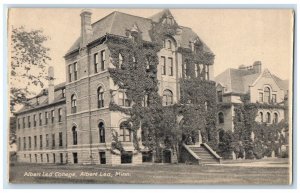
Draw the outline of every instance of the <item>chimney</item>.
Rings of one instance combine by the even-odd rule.
[[[253,69],[255,73],[260,73],[261,71],[262,65],[261,61],[255,61],[253,65]]]
[[[93,33],[92,30],[91,21],[91,17],[92,13],[90,9],[83,9],[80,15],[81,17],[81,47],[85,47],[87,44]]]
[[[54,69],[51,65],[48,69],[48,74],[49,78],[48,83],[48,104],[51,104],[54,100]]]

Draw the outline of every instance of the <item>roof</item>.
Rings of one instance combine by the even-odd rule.
[[[277,75],[272,74],[273,77],[276,81],[277,82],[279,87],[285,91],[289,90],[289,80],[283,80],[276,76]]]
[[[62,82],[62,83],[55,85],[54,88],[55,93],[54,96],[54,101],[50,104],[48,102],[48,89],[43,89],[39,94],[34,97],[30,98],[28,101],[29,105],[25,105],[15,114],[17,114],[29,111],[33,109],[35,109],[47,106],[53,104],[60,102],[65,101],[65,98],[62,97],[62,89],[65,88],[65,82]],[[37,96],[39,99],[39,104],[37,104]]]
[[[126,31],[131,29],[135,24],[141,32],[143,40],[148,41],[152,41],[151,39],[150,32],[152,28],[153,23],[159,22],[161,17],[162,17],[166,14],[170,15],[171,13],[167,8],[149,18],[140,17],[121,12],[115,11],[103,18],[92,24],[92,28],[93,34],[89,42],[90,43],[108,34],[126,37]],[[180,36],[175,39],[181,42],[179,42],[180,47],[186,48],[190,48],[189,46],[189,42],[194,39],[199,38],[198,36],[191,28],[180,26],[183,32],[177,36]],[[68,51],[67,50],[67,54],[79,49],[80,45],[80,37],[75,40],[75,41]],[[203,46],[203,50],[212,53],[206,44],[202,41]]]
[[[249,90],[249,86],[253,84],[259,77],[260,75],[266,71],[270,72],[266,68],[265,70],[258,73],[254,73],[250,71],[238,69],[229,68],[217,76],[215,77],[215,81],[219,83],[227,89],[224,93],[229,93],[246,94]],[[273,74],[270,75],[275,79],[275,80],[280,88],[286,91],[289,90],[289,81],[287,80],[283,80]]]
[[[215,81],[220,83],[224,86],[225,86],[227,90],[225,91],[228,93],[230,92],[235,93],[239,93],[243,94],[248,92],[249,88],[250,85],[259,77],[260,73],[250,74],[247,71],[238,69],[229,68],[219,75],[215,77]]]

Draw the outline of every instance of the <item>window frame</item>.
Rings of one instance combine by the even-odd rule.
[[[160,74],[165,75],[166,75],[166,57],[165,56],[161,56],[162,64],[162,73]]]
[[[120,135],[119,135],[121,143],[122,142],[131,142],[132,139],[131,134],[131,130],[128,128],[132,128],[131,127],[130,123],[129,123],[125,121],[123,121],[120,125],[119,127],[120,131]]]
[[[104,106],[104,89],[100,86],[99,88],[98,86],[97,93],[97,107],[99,108],[103,108]]]

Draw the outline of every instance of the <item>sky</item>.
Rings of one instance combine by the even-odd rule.
[[[215,53],[214,72],[215,76],[219,74],[228,68],[237,68],[241,65],[252,65],[254,61],[261,61],[263,69],[268,67],[269,71],[283,79],[291,79],[291,74],[293,54],[293,22],[291,10],[243,9],[169,9],[179,25],[192,28],[199,36],[210,48]],[[23,26],[27,29],[42,29],[44,34],[50,38],[45,45],[51,49],[50,56],[52,59],[50,65],[54,66],[55,76],[55,84],[65,81],[66,77],[65,72],[65,63],[63,57],[76,39],[80,34],[80,14],[82,9],[68,8],[14,8],[9,11],[9,28],[13,27]],[[118,11],[143,17],[149,17],[162,10],[160,9],[92,9],[92,22],[95,22],[114,11]]]

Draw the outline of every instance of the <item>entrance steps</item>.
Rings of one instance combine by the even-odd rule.
[[[183,144],[183,150],[182,148],[183,154],[182,161],[186,163],[199,164],[199,165],[206,164],[212,164],[221,163],[221,159],[222,159],[214,150],[205,143],[201,143],[203,144],[193,145],[189,145]]]

